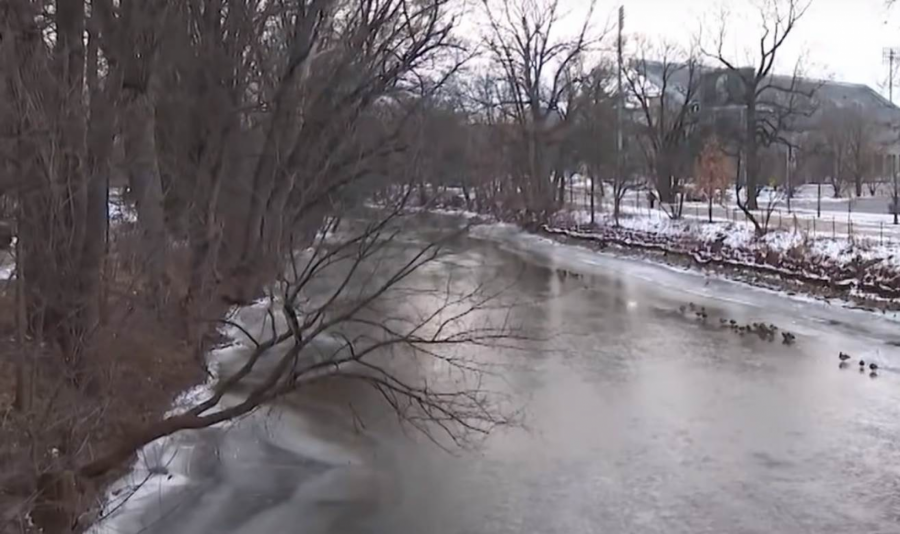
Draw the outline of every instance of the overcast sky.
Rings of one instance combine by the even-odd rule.
[[[806,72],[815,77],[867,84],[887,95],[886,83],[888,70],[882,59],[883,47],[893,46],[900,47],[900,4],[889,11],[885,6],[885,0],[813,0],[811,7],[797,27],[796,34],[792,34],[790,45],[779,62],[782,71],[790,72],[798,56],[805,50],[808,58]],[[597,5],[596,19],[601,25],[610,19],[620,3],[624,4],[626,11],[626,34],[642,34],[654,40],[663,37],[686,44],[696,35],[702,20],[705,27],[711,27],[723,4],[732,11],[730,32],[734,38],[734,52],[758,41],[760,29],[758,11],[747,11],[753,8],[753,0],[623,0],[619,2],[600,1]],[[577,13],[583,10],[590,0],[560,0],[565,5],[570,6],[570,18],[578,18]],[[895,101],[900,102],[900,94],[895,81]]]

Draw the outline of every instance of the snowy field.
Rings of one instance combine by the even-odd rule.
[[[893,225],[893,216],[888,213],[889,198],[885,196],[834,199],[831,185],[822,185],[821,215],[818,214],[817,205],[818,188],[814,185],[806,185],[798,187],[789,211],[783,194],[764,187],[758,199],[760,209],[755,212],[757,220],[762,221],[770,211],[768,229],[790,231],[803,234],[814,239],[825,238],[850,240],[868,246],[892,246],[900,243],[900,225]],[[621,203],[622,212],[637,218],[648,219],[654,223],[640,223],[662,225],[670,218],[666,210],[657,206],[651,210],[646,190],[627,191]],[[738,208],[733,191],[728,191],[725,202],[713,204],[713,222],[720,223],[750,224],[742,211]],[[574,191],[570,191],[567,200],[568,209],[578,211],[587,211],[589,204],[587,193],[588,184],[576,180]],[[688,221],[707,222],[709,206],[704,202],[684,202],[682,217]],[[597,201],[596,210],[604,214],[611,214],[613,210],[612,200],[608,197]]]

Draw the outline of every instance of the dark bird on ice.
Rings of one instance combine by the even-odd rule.
[[[842,361],[846,361],[850,359],[852,357],[851,356],[845,353],[841,352],[839,354],[839,359]]]

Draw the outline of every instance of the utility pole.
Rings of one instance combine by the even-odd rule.
[[[624,6],[620,6],[618,13],[617,64],[618,62],[617,77],[618,102],[617,111],[617,143],[616,166],[616,172],[619,188],[624,183],[623,176],[623,117],[625,101],[623,89],[623,35],[625,16]],[[616,220],[618,224],[618,213],[615,213]]]
[[[893,191],[891,205],[891,211],[893,215],[893,224],[898,226],[898,215],[900,211],[900,191],[898,191],[898,163],[896,154],[891,154],[891,166],[893,186]],[[887,47],[883,49],[883,60],[889,65],[889,77],[888,81],[889,89],[889,101],[893,104],[894,67],[894,63],[900,56],[900,47]]]

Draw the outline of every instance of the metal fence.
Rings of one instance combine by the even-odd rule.
[[[766,226],[768,230],[780,230],[801,233],[815,239],[847,239],[858,245],[871,246],[887,246],[900,245],[900,227],[884,221],[863,221],[855,220],[851,202],[847,212],[824,212],[819,215],[789,211],[785,208],[760,209],[752,213],[760,225]],[[651,210],[649,201],[639,191],[622,201],[622,207],[645,214],[652,219],[671,219],[671,217],[657,206]],[[744,211],[737,207],[714,204],[713,215],[713,222],[730,222],[753,225]],[[707,222],[709,217],[709,206],[691,201],[683,206],[682,215],[684,219],[701,222]],[[569,197],[574,208],[588,210],[590,201],[588,194],[580,198],[575,194]],[[601,214],[611,214],[611,198],[596,199],[596,211]],[[770,213],[767,226],[766,213]]]

